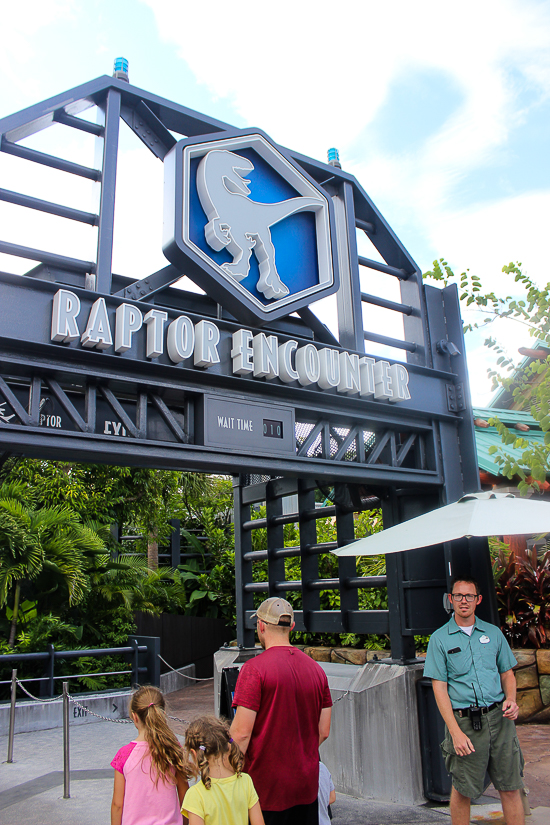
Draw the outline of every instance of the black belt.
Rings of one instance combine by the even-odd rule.
[[[486,714],[492,710],[500,706],[501,702],[495,702],[488,706],[479,708],[482,714]],[[457,713],[460,718],[466,718],[469,714],[469,708],[455,708],[453,712]]]

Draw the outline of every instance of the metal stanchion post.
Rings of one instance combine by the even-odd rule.
[[[64,791],[63,798],[66,799],[70,798],[70,769],[69,746],[69,707],[68,686],[68,682],[63,682],[63,745],[64,767]]]
[[[16,696],[16,692],[17,684],[16,680],[17,676],[17,669],[12,669],[11,686],[11,698],[9,722],[8,745],[7,763],[13,763],[13,748],[14,738],[15,718]]]
[[[135,688],[139,683],[139,651],[138,649],[139,645],[137,640],[134,638],[130,640],[130,644],[133,648],[132,671],[132,688]]]

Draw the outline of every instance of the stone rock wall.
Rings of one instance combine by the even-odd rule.
[[[517,661],[515,672],[517,683],[517,700],[520,710],[518,722],[550,723],[550,650],[530,650],[522,649],[513,651]]]
[[[321,662],[330,662],[342,664],[364,665],[366,662],[375,661],[387,658],[391,658],[391,650],[369,650],[353,648],[343,648],[319,646],[320,647],[310,647],[306,646],[301,649],[309,656],[316,661]]]

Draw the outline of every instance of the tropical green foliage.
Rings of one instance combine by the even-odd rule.
[[[524,494],[531,488],[538,489],[538,483],[544,482],[550,470],[550,352],[546,359],[536,360],[522,369],[495,338],[491,336],[485,340],[485,345],[497,355],[495,368],[488,371],[493,380],[493,388],[504,387],[510,391],[518,408],[529,411],[539,424],[544,434],[544,444],[535,445],[514,431],[509,430],[495,415],[488,423],[497,428],[504,446],[489,448],[502,474],[510,479],[517,478],[519,490]],[[478,310],[484,316],[482,322],[465,324],[465,332],[479,329],[499,319],[507,319],[523,325],[527,336],[533,337],[535,349],[541,344],[550,349],[550,282],[540,289],[523,271],[520,263],[510,263],[502,268],[502,272],[512,278],[511,288],[522,293],[522,298],[510,295],[501,296],[491,292],[483,293],[480,279],[467,271],[457,276],[443,258],[433,262],[433,269],[423,276],[447,284],[458,283],[462,305]],[[522,451],[520,460],[516,460],[505,449],[510,446]]]
[[[18,459],[12,459],[3,466],[0,490],[0,639],[0,652],[6,652],[12,644],[17,652],[44,651],[50,643],[57,649],[80,649],[126,645],[129,635],[135,632],[134,611],[183,612],[187,606],[187,597],[179,572],[165,567],[150,570],[145,559],[148,531],[153,524],[162,524],[160,535],[168,538],[171,529],[167,519],[188,513],[178,493],[197,484],[194,478],[180,474]],[[99,659],[86,658],[56,662],[56,675],[129,669],[119,657],[110,656]],[[110,525],[114,519],[134,534],[142,533],[143,539],[132,545],[133,553],[127,553],[112,540]],[[91,675],[78,680],[83,690],[127,684],[129,677],[107,678]],[[43,665],[25,670],[25,676],[41,676]]]
[[[77,513],[66,506],[36,508],[33,496],[21,484],[5,483],[0,488],[0,607],[8,605],[10,609],[10,622],[9,645],[13,646],[16,634],[22,588],[39,596],[45,603],[54,592],[58,601],[69,607],[81,603],[90,587],[85,572],[88,557],[104,551],[104,542],[94,530],[82,523]],[[30,619],[28,610],[25,615]]]
[[[180,576],[185,585],[188,596],[188,606],[184,613],[191,615],[202,615],[215,618],[224,618],[229,626],[236,627],[235,584],[235,560],[233,534],[233,525],[229,525],[224,529],[216,526],[212,510],[207,508],[203,513],[204,529],[206,543],[200,542],[194,534],[182,529],[182,535],[187,538],[188,548],[195,551],[196,557],[179,566]]]
[[[186,614],[224,619],[229,626],[236,627],[234,532],[232,520],[233,497],[231,479],[223,476],[205,477],[206,484],[197,485],[184,499],[186,511],[183,515],[182,526],[182,548],[185,539],[187,544],[186,551],[191,557],[178,566],[187,596]]]
[[[27,486],[41,506],[68,506],[79,514],[84,523],[94,521],[99,523],[124,525],[132,533],[142,537],[136,544],[136,549],[146,553],[149,534],[155,530],[161,543],[170,535],[169,518],[178,518],[182,507],[182,487],[186,479],[193,475],[175,472],[104,465],[93,465],[28,459],[14,458],[8,460],[2,468],[1,477],[9,481],[14,480]]]
[[[529,560],[517,559],[514,554],[507,554],[501,549],[493,564],[493,568],[501,628],[512,647],[525,647],[546,648],[550,647],[550,550],[539,558],[535,549],[531,551]]]

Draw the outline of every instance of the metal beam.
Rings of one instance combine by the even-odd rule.
[[[100,385],[99,390],[129,433],[136,439],[143,437],[139,429],[129,417],[124,409],[113,393],[109,388]]]
[[[156,157],[163,160],[168,151],[175,145],[176,141],[174,137],[161,121],[151,110],[142,99],[134,109],[122,108],[121,113],[122,118],[133,131]]]
[[[94,273],[96,268],[95,263],[71,258],[57,254],[0,241],[0,253],[37,261],[63,269],[70,270],[82,273]]]
[[[361,300],[366,303],[401,313],[408,316],[413,313],[413,307],[409,305],[388,300],[379,296],[361,292]]]
[[[168,129],[187,136],[226,131],[232,129],[231,125],[205,115],[134,86],[124,81],[104,75],[4,118],[0,119],[0,134],[4,134],[12,141],[17,141],[50,126],[53,121],[54,113],[60,110],[74,116],[94,105],[99,105],[109,90],[114,89],[121,93],[124,105],[134,109],[142,99]]]
[[[376,233],[376,228],[373,223],[356,218],[355,223],[357,228],[362,230],[368,235],[372,235]]]
[[[53,121],[84,132],[97,136],[102,136],[104,132],[104,128],[103,126],[68,114],[63,108],[54,112]]]
[[[11,406],[15,414],[20,420],[23,425],[29,425],[31,422],[31,417],[20,403],[5,380],[0,375],[0,393]]]
[[[119,130],[121,103],[121,93],[115,89],[110,89],[102,108],[104,115],[104,125],[102,175],[97,253],[97,264],[95,290],[106,295],[111,293],[113,239]]]
[[[412,273],[404,269],[399,269],[381,262],[367,258],[363,256],[359,256],[358,259],[360,265],[366,267],[391,275],[401,280],[407,280]]]
[[[350,183],[343,182],[337,194],[333,197],[340,277],[340,287],[336,296],[337,302],[338,330],[340,346],[364,353],[363,324],[361,301],[361,294],[355,226],[355,218],[352,187]]]
[[[62,171],[95,181],[101,180],[101,171],[93,168],[80,165],[55,156],[40,152],[36,150],[10,142],[3,135],[0,144],[0,151],[44,166]]]
[[[0,200],[8,203],[33,209],[94,226],[98,224],[99,216],[95,214],[78,210],[48,201],[21,194],[10,190],[0,189]]]
[[[358,610],[358,594],[356,588],[350,586],[349,582],[357,577],[357,557],[338,557],[338,573],[340,597],[340,605],[342,625],[347,632],[349,628],[348,619],[349,612]],[[338,547],[344,546],[354,541],[355,537],[354,524],[354,513],[337,506],[336,511],[336,527]],[[338,484],[335,484],[335,499],[339,496]]]
[[[153,468],[228,474],[235,468],[241,473],[251,473],[285,475],[298,478],[303,475],[314,476],[326,484],[336,481],[404,487],[440,488],[441,480],[436,472],[386,466],[368,466],[345,462],[337,463],[321,459],[277,458],[268,456],[249,455],[203,447],[199,445],[159,442],[149,439],[116,437],[109,435],[49,430],[37,427],[3,424],[0,430],[0,444],[8,445],[13,452],[21,452],[31,457],[42,457],[51,459],[113,464],[124,466],[144,466]]]
[[[307,326],[312,330],[315,336],[315,340],[330,345],[339,347],[340,345],[339,341],[321,321],[317,317],[308,306],[297,311],[299,315]]]
[[[246,585],[252,581],[253,573],[252,562],[246,559],[252,548],[252,539],[250,531],[242,531],[241,526],[251,515],[250,504],[245,504],[242,497],[245,488],[243,476],[233,476],[234,511],[235,535],[235,575],[236,597],[237,631],[237,643],[246,647],[253,647],[255,638],[254,627],[248,627],[247,618],[252,612],[254,602],[253,595],[245,590]]]
[[[165,289],[182,278],[183,274],[179,269],[172,265],[169,265],[140,280],[134,282],[113,294],[117,296],[133,300],[146,300],[155,294]]]
[[[81,432],[88,432],[88,426],[57,381],[46,376],[45,381],[49,389],[57,399],[72,421]]]
[[[151,394],[151,399],[154,405],[158,410],[164,420],[178,441],[182,443],[188,443],[189,440],[186,434],[174,417],[172,413],[164,402],[161,397],[155,394]]]
[[[411,352],[415,352],[419,346],[416,343],[393,338],[368,331],[364,331],[364,339],[381,344]]]

